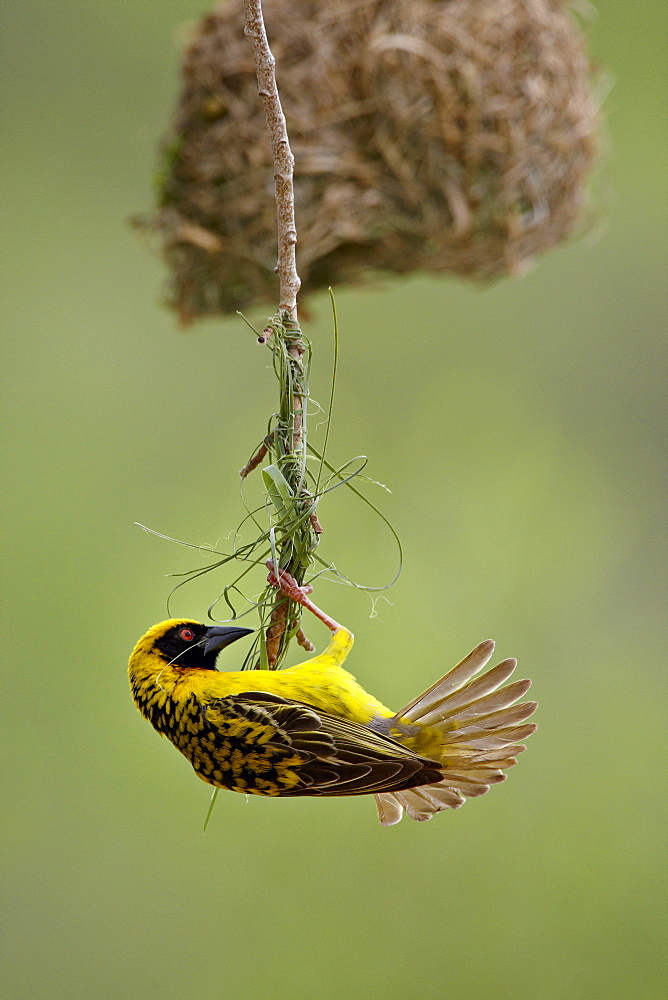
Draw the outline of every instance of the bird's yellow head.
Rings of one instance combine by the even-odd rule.
[[[160,660],[162,665],[170,665],[176,668],[195,668],[216,670],[216,659],[220,650],[253,631],[252,629],[234,627],[226,625],[210,627],[190,619],[170,619],[153,626],[138,642],[130,658],[131,668],[133,663]]]

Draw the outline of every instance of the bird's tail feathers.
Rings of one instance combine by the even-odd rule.
[[[442,779],[437,783],[395,792],[380,793],[375,796],[381,825],[392,825],[400,821],[405,811],[411,819],[422,821],[447,808],[459,808],[467,798],[482,795],[493,785],[506,779],[504,770],[516,764],[516,756],[526,748],[520,743],[536,730],[535,724],[525,723],[537,707],[535,702],[515,703],[529,690],[530,680],[521,680],[504,685],[515,669],[517,660],[506,659],[476,679],[472,679],[488,662],[494,650],[494,642],[487,640],[479,645],[438,682],[396,714],[393,720],[399,741],[414,746],[419,753],[423,735],[429,744],[429,754],[442,763]]]

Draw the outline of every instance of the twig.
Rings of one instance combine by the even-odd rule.
[[[295,218],[293,181],[294,161],[275,76],[275,59],[270,48],[264,23],[261,0],[243,0],[245,16],[244,32],[252,48],[260,97],[263,102],[273,157],[277,213],[278,257],[277,270],[279,278],[279,314],[286,314],[299,333],[296,296],[302,284],[296,268],[296,249],[297,238]],[[297,454],[302,446],[303,398],[296,392],[295,397],[299,407],[295,415],[294,440],[293,448]],[[299,364],[305,348],[300,335],[293,338],[288,351]]]
[[[245,34],[252,48],[260,97],[263,102],[273,157],[277,212],[279,301],[278,314],[258,339],[275,350],[280,349],[276,335],[279,328],[290,362],[281,396],[291,401],[287,435],[276,434],[273,442],[281,468],[294,497],[300,497],[304,486],[306,454],[305,392],[303,358],[306,348],[298,322],[297,295],[301,284],[296,267],[296,233],[293,184],[294,162],[275,77],[275,60],[270,49],[264,23],[261,0],[243,0],[245,19]],[[294,618],[301,610],[277,591],[266,635],[266,653],[270,667],[277,666],[286,650],[286,628],[295,625]],[[286,538],[281,548],[280,566],[287,569],[301,581],[305,567],[295,560],[295,547]],[[242,479],[265,458],[261,448],[241,472]],[[266,438],[264,444],[271,446]]]
[[[238,473],[243,480],[263,462],[273,444],[274,438],[273,433],[265,437],[255,453]]]
[[[316,648],[314,644],[308,638],[300,627],[296,633],[295,637],[299,646],[309,652],[314,652]]]
[[[261,0],[244,0],[245,22],[245,34],[252,47],[260,95],[263,101],[273,156],[276,191],[278,240],[279,308],[280,313],[287,312],[291,320],[297,321],[296,299],[301,283],[297,273],[295,247],[297,240],[295,221],[293,183],[294,158],[290,148],[286,123],[278,92],[275,75],[275,60],[270,49],[264,24]]]

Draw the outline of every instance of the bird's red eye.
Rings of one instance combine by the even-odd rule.
[[[194,640],[194,633],[190,628],[182,628],[179,633],[180,638],[188,642]]]

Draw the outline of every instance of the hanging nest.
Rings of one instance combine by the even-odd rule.
[[[596,105],[592,95],[590,66],[582,38],[562,0],[266,0],[264,12],[294,156],[298,259],[303,295],[330,285],[358,283],[375,274],[430,272],[482,280],[522,272],[533,258],[569,236],[581,215],[586,178],[595,155]],[[183,88],[172,135],[166,143],[158,212],[137,224],[158,233],[172,275],[168,298],[183,322],[277,299],[275,202],[271,152],[249,44],[244,37],[242,0],[226,0],[200,22],[183,59]]]

